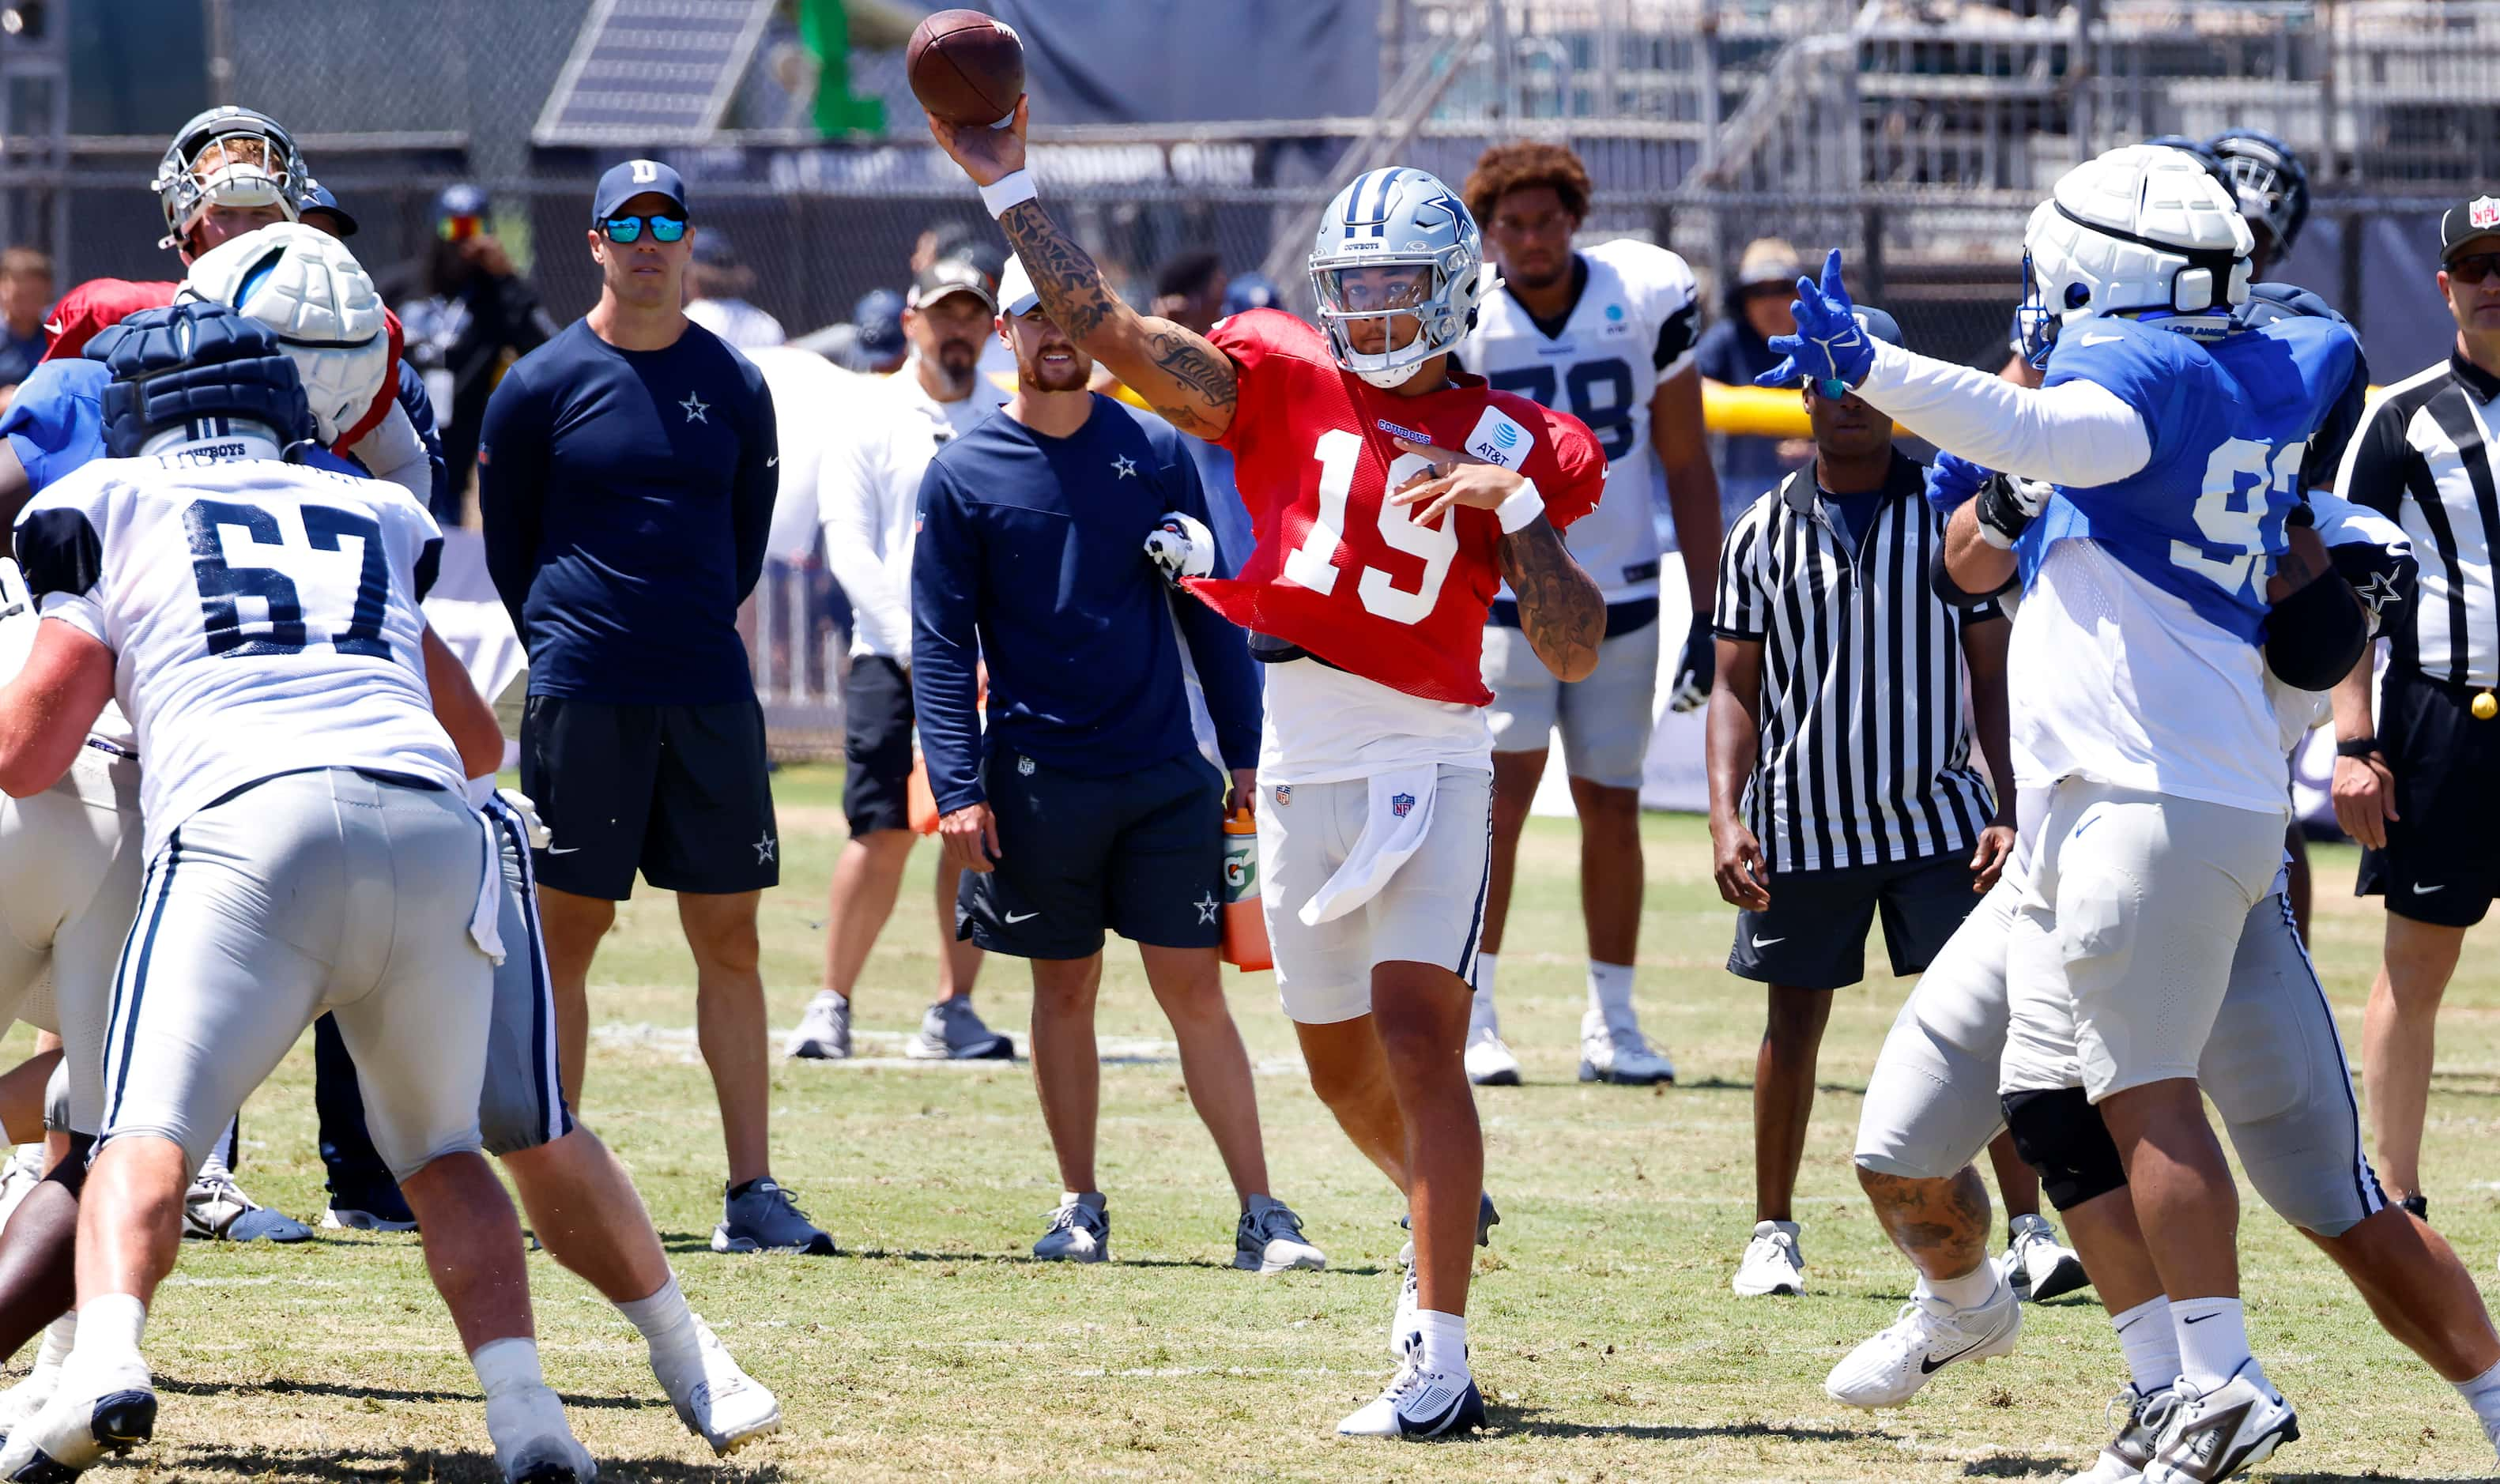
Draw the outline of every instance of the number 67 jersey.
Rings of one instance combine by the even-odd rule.
[[[1416,397],[1377,388],[1338,367],[1322,331],[1278,310],[1255,310],[1223,320],[1208,338],[1238,366],[1238,406],[1222,445],[1236,453],[1236,482],[1255,526],[1256,547],[1235,580],[1190,578],[1188,587],[1235,624],[1299,646],[1339,669],[1428,702],[1479,708],[1492,699],[1480,676],[1483,626],[1499,583],[1499,522],[1490,510],[1457,507],[1428,525],[1386,497],[1428,467],[1428,459],[1397,448],[1395,439],[1451,449],[1519,472],[1534,482],[1553,526],[1562,528],[1594,510],[1604,487],[1607,462],[1589,429],[1577,419],[1489,386],[1452,365],[1450,385]]]
[[[137,731],[148,855],[192,813],[244,786],[285,773],[336,766],[368,770],[456,790],[464,783],[457,755],[433,711],[423,671],[419,600],[433,577],[442,540],[431,515],[398,485],[282,462],[274,446],[253,437],[201,440],[153,456],[93,461],[51,484],[19,514],[14,542],[28,587],[46,619],[67,622],[115,651],[116,697]]]

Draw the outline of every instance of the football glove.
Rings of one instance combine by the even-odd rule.
[[[1977,497],[1986,481],[1992,477],[1990,471],[1949,452],[1940,451],[1935,463],[1928,469],[1924,484],[1924,497],[1931,508],[1940,515],[1949,516],[1962,505]]]
[[[1212,577],[1216,543],[1209,529],[1195,517],[1179,511],[1169,511],[1161,516],[1145,538],[1144,552],[1168,581],[1177,586],[1184,578]]]
[[[1982,539],[1998,549],[2010,549],[2042,509],[2055,488],[2049,482],[1993,473],[1981,485],[1977,498],[1977,515]]]
[[[534,800],[516,788],[498,788],[495,796],[517,819],[522,827],[524,837],[532,850],[545,850],[551,842],[551,832],[539,813]]]
[[[1678,663],[1668,700],[1669,710],[1679,713],[1690,712],[1705,705],[1715,682],[1715,639],[1709,617],[1696,615],[1693,620]]]
[[[1840,250],[1834,247],[1828,254],[1819,287],[1811,279],[1798,279],[1798,298],[1792,306],[1797,332],[1770,339],[1768,348],[1784,357],[1780,364],[1754,379],[1760,386],[1786,386],[1805,377],[1818,381],[1826,396],[1838,396],[1862,382],[1872,366],[1872,342],[1859,323],[1843,282]]]

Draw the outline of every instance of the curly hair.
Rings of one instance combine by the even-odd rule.
[[[1553,188],[1564,209],[1574,219],[1586,218],[1592,186],[1586,168],[1575,152],[1565,145],[1528,140],[1494,146],[1485,150],[1466,179],[1461,195],[1480,229],[1487,224],[1500,197],[1513,190],[1540,186]]]

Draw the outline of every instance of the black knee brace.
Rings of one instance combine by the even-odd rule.
[[[72,1132],[68,1134],[69,1149],[64,1158],[45,1176],[46,1180],[62,1184],[74,1198],[81,1194],[96,1141],[92,1136]]]
[[[2082,1089],[2004,1093],[2001,1101],[2018,1154],[2040,1175],[2042,1191],[2060,1212],[2128,1184],[2124,1169],[2102,1116]]]

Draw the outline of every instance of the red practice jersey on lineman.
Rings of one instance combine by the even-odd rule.
[[[1235,481],[1254,524],[1257,546],[1235,579],[1189,578],[1187,587],[1236,624],[1298,645],[1342,669],[1424,700],[1480,706],[1493,700],[1479,674],[1483,626],[1500,583],[1498,519],[1490,511],[1459,506],[1431,526],[1418,524],[1385,496],[1427,465],[1394,445],[1398,437],[1470,453],[1519,472],[1535,482],[1552,525],[1563,528],[1597,506],[1609,466],[1586,425],[1452,368],[1448,387],[1414,398],[1374,387],[1337,366],[1323,331],[1280,311],[1255,309],[1221,321],[1208,337],[1238,365],[1238,406],[1221,445],[1236,454]]]
[[[50,339],[44,360],[77,357],[97,333],[138,312],[171,305],[181,284],[173,281],[98,279],[78,284],[58,301],[45,327]],[[396,400],[404,333],[396,314],[385,308],[390,355],[383,383],[367,412],[333,445],[335,451],[343,452],[376,429]]]

